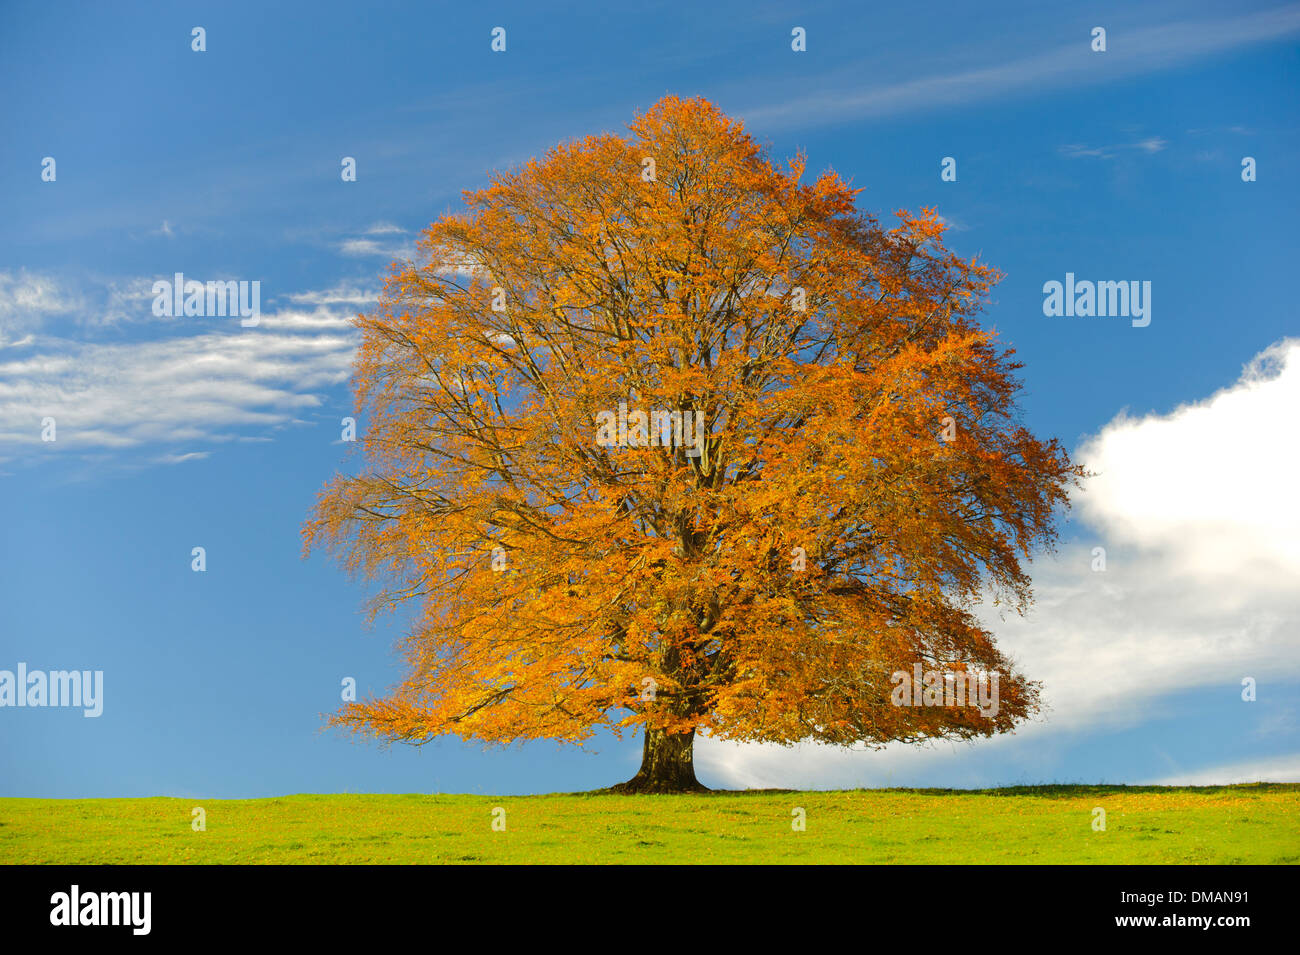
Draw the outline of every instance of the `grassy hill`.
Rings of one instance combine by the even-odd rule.
[[[249,800],[150,798],[56,800],[0,798],[0,863],[1156,863],[1300,863],[1300,784],[1253,784],[1221,787],[1044,786],[986,790],[745,791],[683,796],[618,796],[599,792],[515,797],[467,795],[301,795]],[[205,811],[206,831],[192,831],[193,808]],[[1106,831],[1093,831],[1094,808],[1105,809]],[[493,809],[505,809],[505,830],[493,831]],[[792,830],[796,808],[804,809],[806,830]]]

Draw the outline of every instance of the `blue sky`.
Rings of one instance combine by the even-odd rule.
[[[350,314],[367,306],[391,258],[408,254],[419,230],[501,169],[568,139],[621,128],[665,93],[707,96],[783,157],[804,149],[812,171],[831,166],[864,190],[858,202],[876,213],[932,205],[950,222],[949,245],[1005,272],[985,319],[1024,360],[1026,423],[1105,471],[1074,508],[1057,555],[1034,561],[1038,605],[1027,619],[988,619],[1030,676],[1044,680],[1051,711],[1012,737],[870,753],[700,744],[700,778],[712,786],[993,785],[1021,782],[1300,779],[1300,531],[1294,487],[1300,325],[1292,292],[1300,192],[1300,5],[1268,3],[926,4],[719,4],[683,15],[677,6],[352,4],[11,4],[0,8],[0,210],[0,668],[103,670],[104,715],[92,720],[71,709],[0,709],[0,796],[259,795],[309,791],[541,792],[606,786],[635,772],[640,741],[598,738],[585,751],[544,743],[487,752],[454,740],[388,750],[321,730],[349,675],[364,694],[395,683],[400,618],[362,627],[362,589],[324,558],[300,559],[299,528],[320,485],[346,461],[338,421],[349,412]],[[261,281],[263,322],[253,329],[227,318],[156,318],[150,285],[179,271],[192,278]],[[1078,278],[1152,282],[1152,322],[1043,315],[1043,283]],[[356,157],[357,182],[340,180],[342,157]],[[192,547],[206,548],[207,571],[190,571]],[[944,156],[957,159],[957,181],[939,179]],[[790,50],[793,27],[807,30],[807,52]],[[57,441],[40,440],[43,417],[57,419]],[[506,52],[489,49],[494,26],[506,28]],[[1094,546],[1107,547],[1107,570],[1090,569]],[[1257,700],[1241,700],[1242,678],[1257,679]],[[1107,29],[1106,52],[1090,49],[1095,26]],[[192,27],[206,29],[206,51],[191,50]],[[1241,180],[1245,156],[1256,159],[1257,181]],[[43,158],[55,158],[57,179],[41,181]]]

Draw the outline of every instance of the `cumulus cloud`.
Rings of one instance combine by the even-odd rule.
[[[1015,733],[969,746],[891,747],[868,754],[814,746],[785,748],[704,741],[697,761],[732,786],[788,786],[887,785],[894,779],[941,771],[946,785],[990,785],[1008,781],[991,777],[985,764],[995,757],[1003,774],[1017,764],[1027,774],[1066,738],[1133,725],[1161,712],[1167,698],[1176,692],[1235,693],[1244,674],[1277,683],[1300,678],[1300,508],[1295,505],[1294,485],[1300,462],[1293,435],[1295,410],[1300,408],[1300,338],[1277,343],[1250,361],[1235,385],[1167,413],[1134,417],[1121,413],[1075,452],[1075,459],[1097,473],[1074,502],[1078,519],[1097,533],[1095,539],[1070,541],[1052,558],[1042,557],[1031,566],[1037,603],[1023,618],[983,609],[981,616],[1022,670],[1044,683],[1045,717]],[[1105,548],[1105,571],[1094,571],[1095,547]]]
[[[1250,587],[1281,586],[1292,590],[1300,573],[1300,508],[1295,505],[1296,476],[1300,458],[1295,439],[1295,417],[1300,405],[1300,338],[1281,341],[1257,356],[1244,370],[1239,382],[1206,400],[1178,408],[1171,415],[1134,418],[1121,414],[1078,451],[1079,459],[1098,473],[1078,502],[1083,517],[1111,540],[1164,552],[1182,569],[1204,583],[1224,583],[1227,577]]]

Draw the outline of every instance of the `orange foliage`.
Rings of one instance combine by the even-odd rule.
[[[785,743],[808,738],[840,744],[983,735],[1008,729],[1037,707],[1037,687],[1016,672],[969,610],[987,590],[1023,609],[1031,594],[1020,563],[1034,545],[1052,545],[1054,513],[1079,473],[1055,441],[1041,442],[1016,422],[1017,363],[974,320],[997,273],[945,251],[942,221],[928,209],[887,229],[855,208],[856,191],[830,171],[806,183],[802,157],[779,169],[741,127],[706,101],[668,98],[634,121],[627,136],[603,135],[558,147],[466,197],[467,215],[443,217],[424,233],[424,264],[392,273],[376,312],[356,319],[364,336],[354,372],[359,412],[366,416],[363,467],[328,484],[304,533],[308,546],[327,545],[354,571],[386,582],[377,610],[412,601],[421,611],[404,644],[409,674],[388,696],[346,706],[333,721],[386,739],[418,742],[446,733],[492,742],[545,738],[579,742],[599,727],[641,726]],[[1000,707],[988,717],[972,707],[894,707],[890,674],[918,663],[932,670],[1000,672]],[[597,442],[598,418],[623,402],[632,410],[675,410],[704,416],[703,446],[606,447]]]

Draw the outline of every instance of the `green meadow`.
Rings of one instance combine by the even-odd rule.
[[[510,797],[470,795],[302,795],[244,800],[153,798],[89,799],[0,798],[0,863],[244,864],[249,863],[365,864],[386,863],[937,863],[1022,864],[1158,863],[1175,864],[1238,863],[1293,864],[1300,862],[1300,784],[1253,784],[1218,787],[1038,786],[990,790],[742,791],[696,795],[624,796],[600,792]],[[204,831],[194,831],[195,807],[203,809]],[[1097,808],[1105,811],[1105,831],[1094,830]]]

